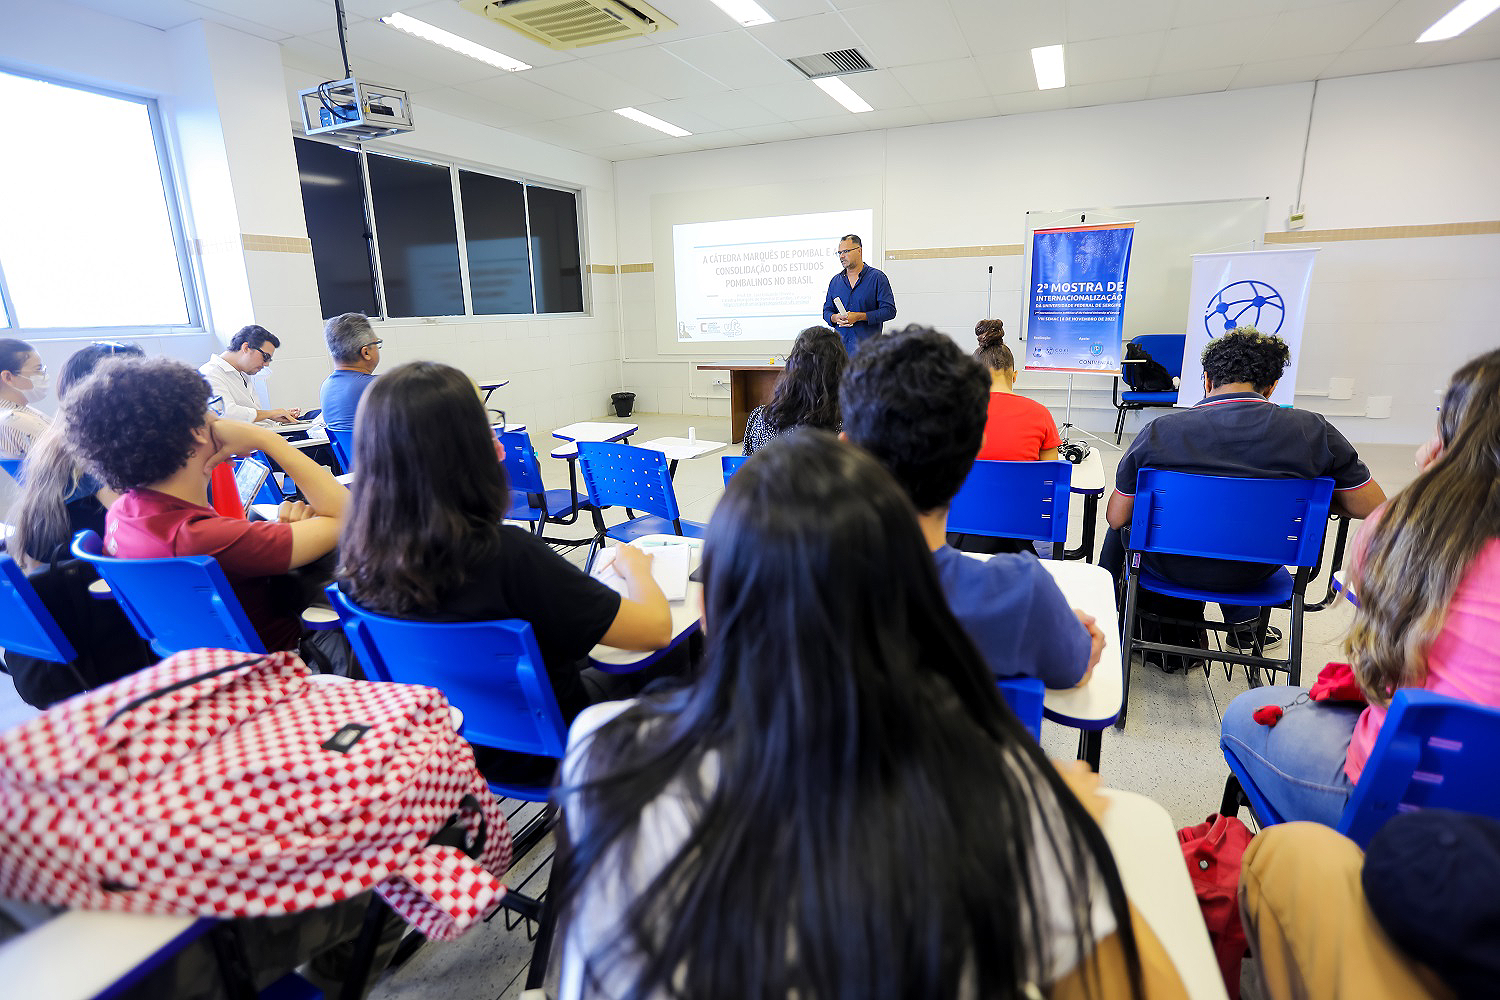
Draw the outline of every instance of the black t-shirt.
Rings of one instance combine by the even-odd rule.
[[[1333,478],[1335,491],[1350,491],[1371,482],[1371,474],[1347,439],[1319,413],[1277,406],[1256,393],[1232,393],[1207,398],[1191,408],[1161,415],[1146,426],[1131,444],[1116,469],[1116,491],[1134,497],[1139,469],[1146,467],[1197,474],[1250,478]],[[1277,569],[1189,557],[1156,555],[1150,562],[1152,570],[1186,585],[1207,587],[1250,585]]]
[[[467,567],[463,583],[443,594],[440,613],[419,616],[426,621],[466,622],[516,618],[531,624],[561,711],[569,721],[588,703],[578,675],[591,648],[598,643],[613,622],[619,610],[621,596],[564,559],[533,534],[509,524],[502,527],[499,555]]]

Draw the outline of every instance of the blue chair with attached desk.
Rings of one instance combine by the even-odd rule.
[[[1116,432],[1118,445],[1122,439],[1127,413],[1151,407],[1171,407],[1176,405],[1179,397],[1178,389],[1147,391],[1137,389],[1139,374],[1135,369],[1139,367],[1137,363],[1127,360],[1122,366],[1122,374],[1116,377],[1113,384],[1114,404],[1117,410]],[[1162,365],[1173,379],[1180,379],[1186,338],[1184,334],[1147,334],[1134,337],[1128,344],[1139,346],[1154,361]],[[1119,388],[1122,379],[1128,388],[1123,391]]]
[[[58,670],[68,670],[77,653],[18,565],[10,557],[0,557],[0,650],[21,653],[58,664]],[[79,690],[86,689],[87,685],[78,677]]]
[[[265,654],[266,650],[214,557],[190,556],[143,559],[122,559],[105,555],[98,534],[88,529],[78,533],[72,544],[73,555],[92,564],[139,634],[160,657],[195,648],[226,649]]]
[[[702,539],[705,525],[681,518],[666,457],[663,452],[621,444],[583,441],[578,443],[579,466],[594,514],[595,532],[586,561],[586,568],[591,568],[595,554],[606,537],[623,543],[651,534],[672,534]],[[605,525],[602,508],[616,505],[646,513],[611,527]]]
[[[337,431],[330,427],[325,427],[331,449],[340,466],[340,471],[346,475],[354,472],[353,463],[354,445],[352,432],[344,431]]]
[[[1500,796],[1495,795],[1494,760],[1500,753],[1500,710],[1421,689],[1396,690],[1371,754],[1336,828],[1364,849],[1386,820],[1401,812],[1439,808],[1500,819]],[[1286,821],[1265,799],[1225,741],[1220,743],[1230,771],[1220,812],[1232,816],[1242,803],[1248,805],[1262,828]]]
[[[4,472],[19,482],[20,478],[20,471],[23,463],[23,459],[0,459],[0,471]]]
[[[1321,553],[1333,488],[1332,479],[1254,479],[1200,475],[1146,468],[1139,472],[1125,560],[1126,594],[1123,624],[1124,701],[1115,727],[1123,729],[1128,703],[1131,653],[1151,650],[1192,659],[1216,660],[1246,666],[1252,685],[1258,685],[1260,669],[1286,671],[1291,685],[1300,683],[1304,594]],[[1250,654],[1148,641],[1135,636],[1138,619],[1189,625],[1226,633],[1231,627],[1214,621],[1186,622],[1139,610],[1141,588],[1163,596],[1265,609],[1255,625],[1256,644]],[[1154,554],[1188,556],[1281,567],[1268,578],[1246,589],[1214,590],[1185,586],[1159,576],[1142,566],[1142,556]],[[1287,659],[1265,657],[1260,642],[1272,607],[1290,608]]]
[[[726,486],[731,478],[746,461],[748,461],[748,456],[740,456],[726,455],[721,458],[723,477]]]
[[[1052,543],[1052,559],[1063,559],[1066,546],[1072,464],[1065,461],[981,461],[975,462],[949,508],[948,528],[950,532]]]
[[[998,687],[1002,696],[1018,719],[1036,741],[1040,742],[1040,734],[1044,713],[1045,686],[1038,678],[1017,677],[998,680]]]
[[[506,516],[510,520],[529,521],[535,534],[541,535],[546,524],[571,525],[577,521],[580,511],[588,508],[588,501],[574,489],[547,489],[543,480],[538,458],[529,435],[524,431],[497,431],[496,435],[503,452],[503,462],[512,496],[512,505]],[[575,540],[547,539],[554,544],[583,544],[587,539]]]

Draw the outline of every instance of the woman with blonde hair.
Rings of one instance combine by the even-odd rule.
[[[1396,689],[1419,688],[1491,706],[1500,702],[1500,542],[1500,349],[1473,359],[1455,373],[1440,408],[1439,448],[1423,450],[1425,465],[1414,482],[1366,520],[1355,541],[1350,584],[1360,603],[1345,646],[1353,673],[1369,703],[1363,710],[1357,704],[1307,701],[1304,689],[1281,686],[1254,689],[1234,699],[1223,718],[1224,743],[1283,817],[1335,824],[1366,764]],[[1286,712],[1272,728],[1254,722],[1252,713],[1266,705],[1284,706]]]

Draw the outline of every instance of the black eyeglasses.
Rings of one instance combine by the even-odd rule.
[[[841,249],[837,251],[838,256],[843,256],[853,252],[859,248],[855,248]]]
[[[383,339],[377,339],[372,341],[364,346],[371,347],[380,348],[383,344]]]
[[[264,358],[264,365],[268,367],[272,364],[273,356],[256,347],[250,348],[254,350]]]

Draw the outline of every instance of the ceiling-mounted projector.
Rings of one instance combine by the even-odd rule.
[[[307,135],[323,134],[359,141],[386,137],[412,131],[413,127],[410,105],[405,91],[359,81],[352,76],[343,80],[328,82],[299,91],[304,130]]]

